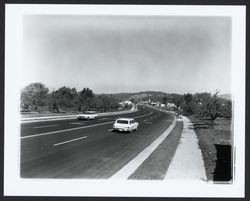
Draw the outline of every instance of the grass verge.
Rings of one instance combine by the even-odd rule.
[[[183,123],[181,122],[177,122],[175,127],[167,137],[140,166],[129,178],[130,179],[147,180],[160,180],[164,179],[164,177],[175,153],[181,137],[183,127]]]
[[[231,169],[232,165],[232,156],[231,152],[232,138],[231,119],[221,118],[216,118],[214,129],[210,128],[210,123],[208,120],[199,118],[198,116],[192,115],[187,117],[193,122],[195,131],[199,140],[199,145],[202,151],[206,173],[207,177],[209,181],[230,181],[232,178],[232,173]]]

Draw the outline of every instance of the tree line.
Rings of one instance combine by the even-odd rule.
[[[175,104],[176,105],[176,109],[179,114],[188,115],[197,115],[203,118],[206,118],[211,120],[211,125],[213,128],[215,119],[219,117],[231,118],[232,116],[232,102],[233,101],[222,98],[219,97],[219,91],[217,91],[213,94],[209,93],[198,93],[192,94],[188,93],[183,95],[177,94],[169,94],[168,96],[164,96],[163,99],[163,103],[165,103],[170,102]]]
[[[42,112],[47,111],[59,113],[57,112],[69,111],[80,112],[88,110],[93,110],[101,112],[111,111],[116,110],[120,107],[117,101],[123,101],[111,94],[102,94],[100,95],[94,94],[92,90],[88,88],[84,88],[80,91],[78,91],[74,88],[70,88],[65,86],[51,92],[49,90],[43,83],[31,83],[21,90],[21,111],[29,112],[30,111]],[[198,115],[201,117],[212,119],[212,126],[217,117],[224,117],[231,118],[232,114],[232,101],[224,99],[219,97],[219,92],[217,91],[213,94],[209,93],[181,94],[172,93],[163,95],[161,102],[164,104],[171,103],[175,103],[175,110],[179,113],[185,115]],[[161,96],[150,96],[150,98],[158,98]],[[138,100],[131,99],[135,104]]]
[[[118,102],[110,95],[98,95],[94,94],[92,90],[88,88],[84,88],[80,91],[78,91],[74,88],[70,88],[65,86],[51,92],[49,90],[44,84],[40,83],[31,83],[21,90],[21,112],[28,112],[32,111],[39,112],[43,112],[47,111],[59,113],[59,112],[68,111],[80,112],[88,110],[95,110],[101,112],[111,111],[119,108]]]

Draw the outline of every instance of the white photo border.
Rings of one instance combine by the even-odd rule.
[[[174,6],[166,5],[162,6],[150,5],[57,5],[6,4],[5,26],[5,113],[4,154],[4,196],[64,196],[123,197],[240,197],[244,197],[245,181],[245,69],[246,22],[246,6]],[[19,76],[21,71],[22,55],[22,21],[23,15],[33,15],[98,15],[126,15],[189,16],[224,16],[231,17],[232,21],[232,90],[234,105],[234,126],[233,130],[234,136],[234,180],[232,184],[220,184],[186,181],[120,181],[98,180],[72,179],[26,179],[20,178],[19,170],[20,168],[20,122],[19,107],[20,99]]]

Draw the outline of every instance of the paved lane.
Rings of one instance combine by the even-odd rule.
[[[99,117],[95,120],[87,121],[82,121],[75,119],[56,120],[50,121],[45,121],[29,123],[22,123],[21,126],[21,137],[33,135],[43,133],[61,130],[67,129],[84,126],[103,123],[106,122],[114,121],[119,117],[134,117],[139,116],[150,113],[149,109],[145,108],[142,108],[137,111],[132,113],[119,115],[111,115],[107,116]]]
[[[27,178],[109,178],[124,166],[155,140],[159,136],[167,129],[174,119],[172,115],[157,111],[152,109],[140,107],[139,111],[133,114],[121,115],[124,117],[135,117],[139,124],[139,130],[130,134],[126,134],[110,132],[113,121],[119,116],[110,116],[106,118],[101,118],[95,121],[83,122],[81,123],[76,120],[66,120],[47,122],[47,127],[45,122],[37,123],[25,124],[21,126],[21,176]],[[67,131],[57,133],[56,131],[68,129]],[[42,133],[52,133],[45,135],[36,135]],[[29,138],[22,138],[26,136],[34,136]]]

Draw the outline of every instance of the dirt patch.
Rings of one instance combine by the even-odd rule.
[[[191,115],[187,117],[193,122],[195,131],[199,140],[199,145],[202,151],[203,158],[207,176],[208,180],[213,181],[230,181],[232,178],[232,172],[231,170],[232,164],[231,143],[232,145],[231,119],[225,118],[220,118],[216,119],[214,129],[209,126],[210,122],[205,119],[200,119],[199,117]],[[202,128],[195,125],[202,125]]]

